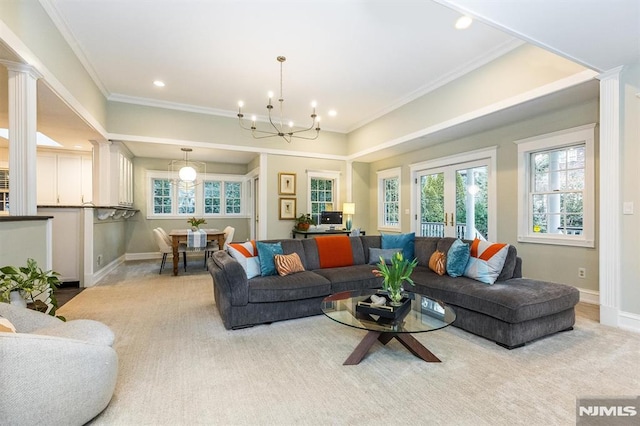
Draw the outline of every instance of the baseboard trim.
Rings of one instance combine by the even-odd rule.
[[[116,269],[120,265],[125,262],[125,255],[123,255],[114,260],[98,271],[93,274],[92,285],[95,285],[108,274]]]
[[[580,302],[597,305],[601,304],[600,303],[599,296],[599,292],[597,291],[579,288],[578,289],[580,293]]]
[[[627,312],[619,312],[619,328],[635,332],[640,333],[640,315]]]
[[[148,260],[161,259],[162,257],[162,253],[158,252],[145,252],[141,253],[127,253],[124,255],[126,261],[141,260]]]

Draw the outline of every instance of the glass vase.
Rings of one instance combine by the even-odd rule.
[[[392,306],[401,306],[402,294],[403,290],[402,286],[398,285],[390,285],[388,289],[388,294],[391,301],[390,304]]]

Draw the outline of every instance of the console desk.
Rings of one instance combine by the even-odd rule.
[[[312,230],[306,231],[302,231],[295,229],[292,230],[292,235],[294,239],[299,235],[304,236],[305,240],[310,235],[314,236],[331,235],[342,234],[349,235],[352,231],[344,229]],[[365,231],[360,231],[360,235],[365,235]]]

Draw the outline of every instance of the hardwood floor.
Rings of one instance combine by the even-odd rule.
[[[599,305],[592,304],[580,302],[576,306],[575,311],[576,309],[576,315],[596,322],[600,322],[600,316]]]

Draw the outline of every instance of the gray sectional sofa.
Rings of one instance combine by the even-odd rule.
[[[457,315],[454,326],[484,337],[510,349],[550,334],[571,329],[575,320],[574,307],[579,300],[579,291],[571,286],[522,278],[521,261],[514,246],[510,246],[505,264],[496,283],[490,285],[465,277],[440,276],[429,269],[428,262],[434,250],[447,251],[455,239],[449,238],[415,237],[415,255],[419,262],[411,277],[416,285],[407,289],[441,301],[453,307]],[[321,269],[316,239],[294,239],[272,240],[267,242],[281,242],[284,254],[298,253],[306,271],[284,276],[260,276],[248,279],[242,266],[225,251],[217,251],[208,261],[208,268],[213,280],[215,301],[226,329],[232,329],[319,314],[322,299],[331,294],[344,291],[379,288],[382,280],[372,274],[375,265],[369,265],[369,248],[381,248],[381,236],[349,237],[353,256],[353,265]]]

